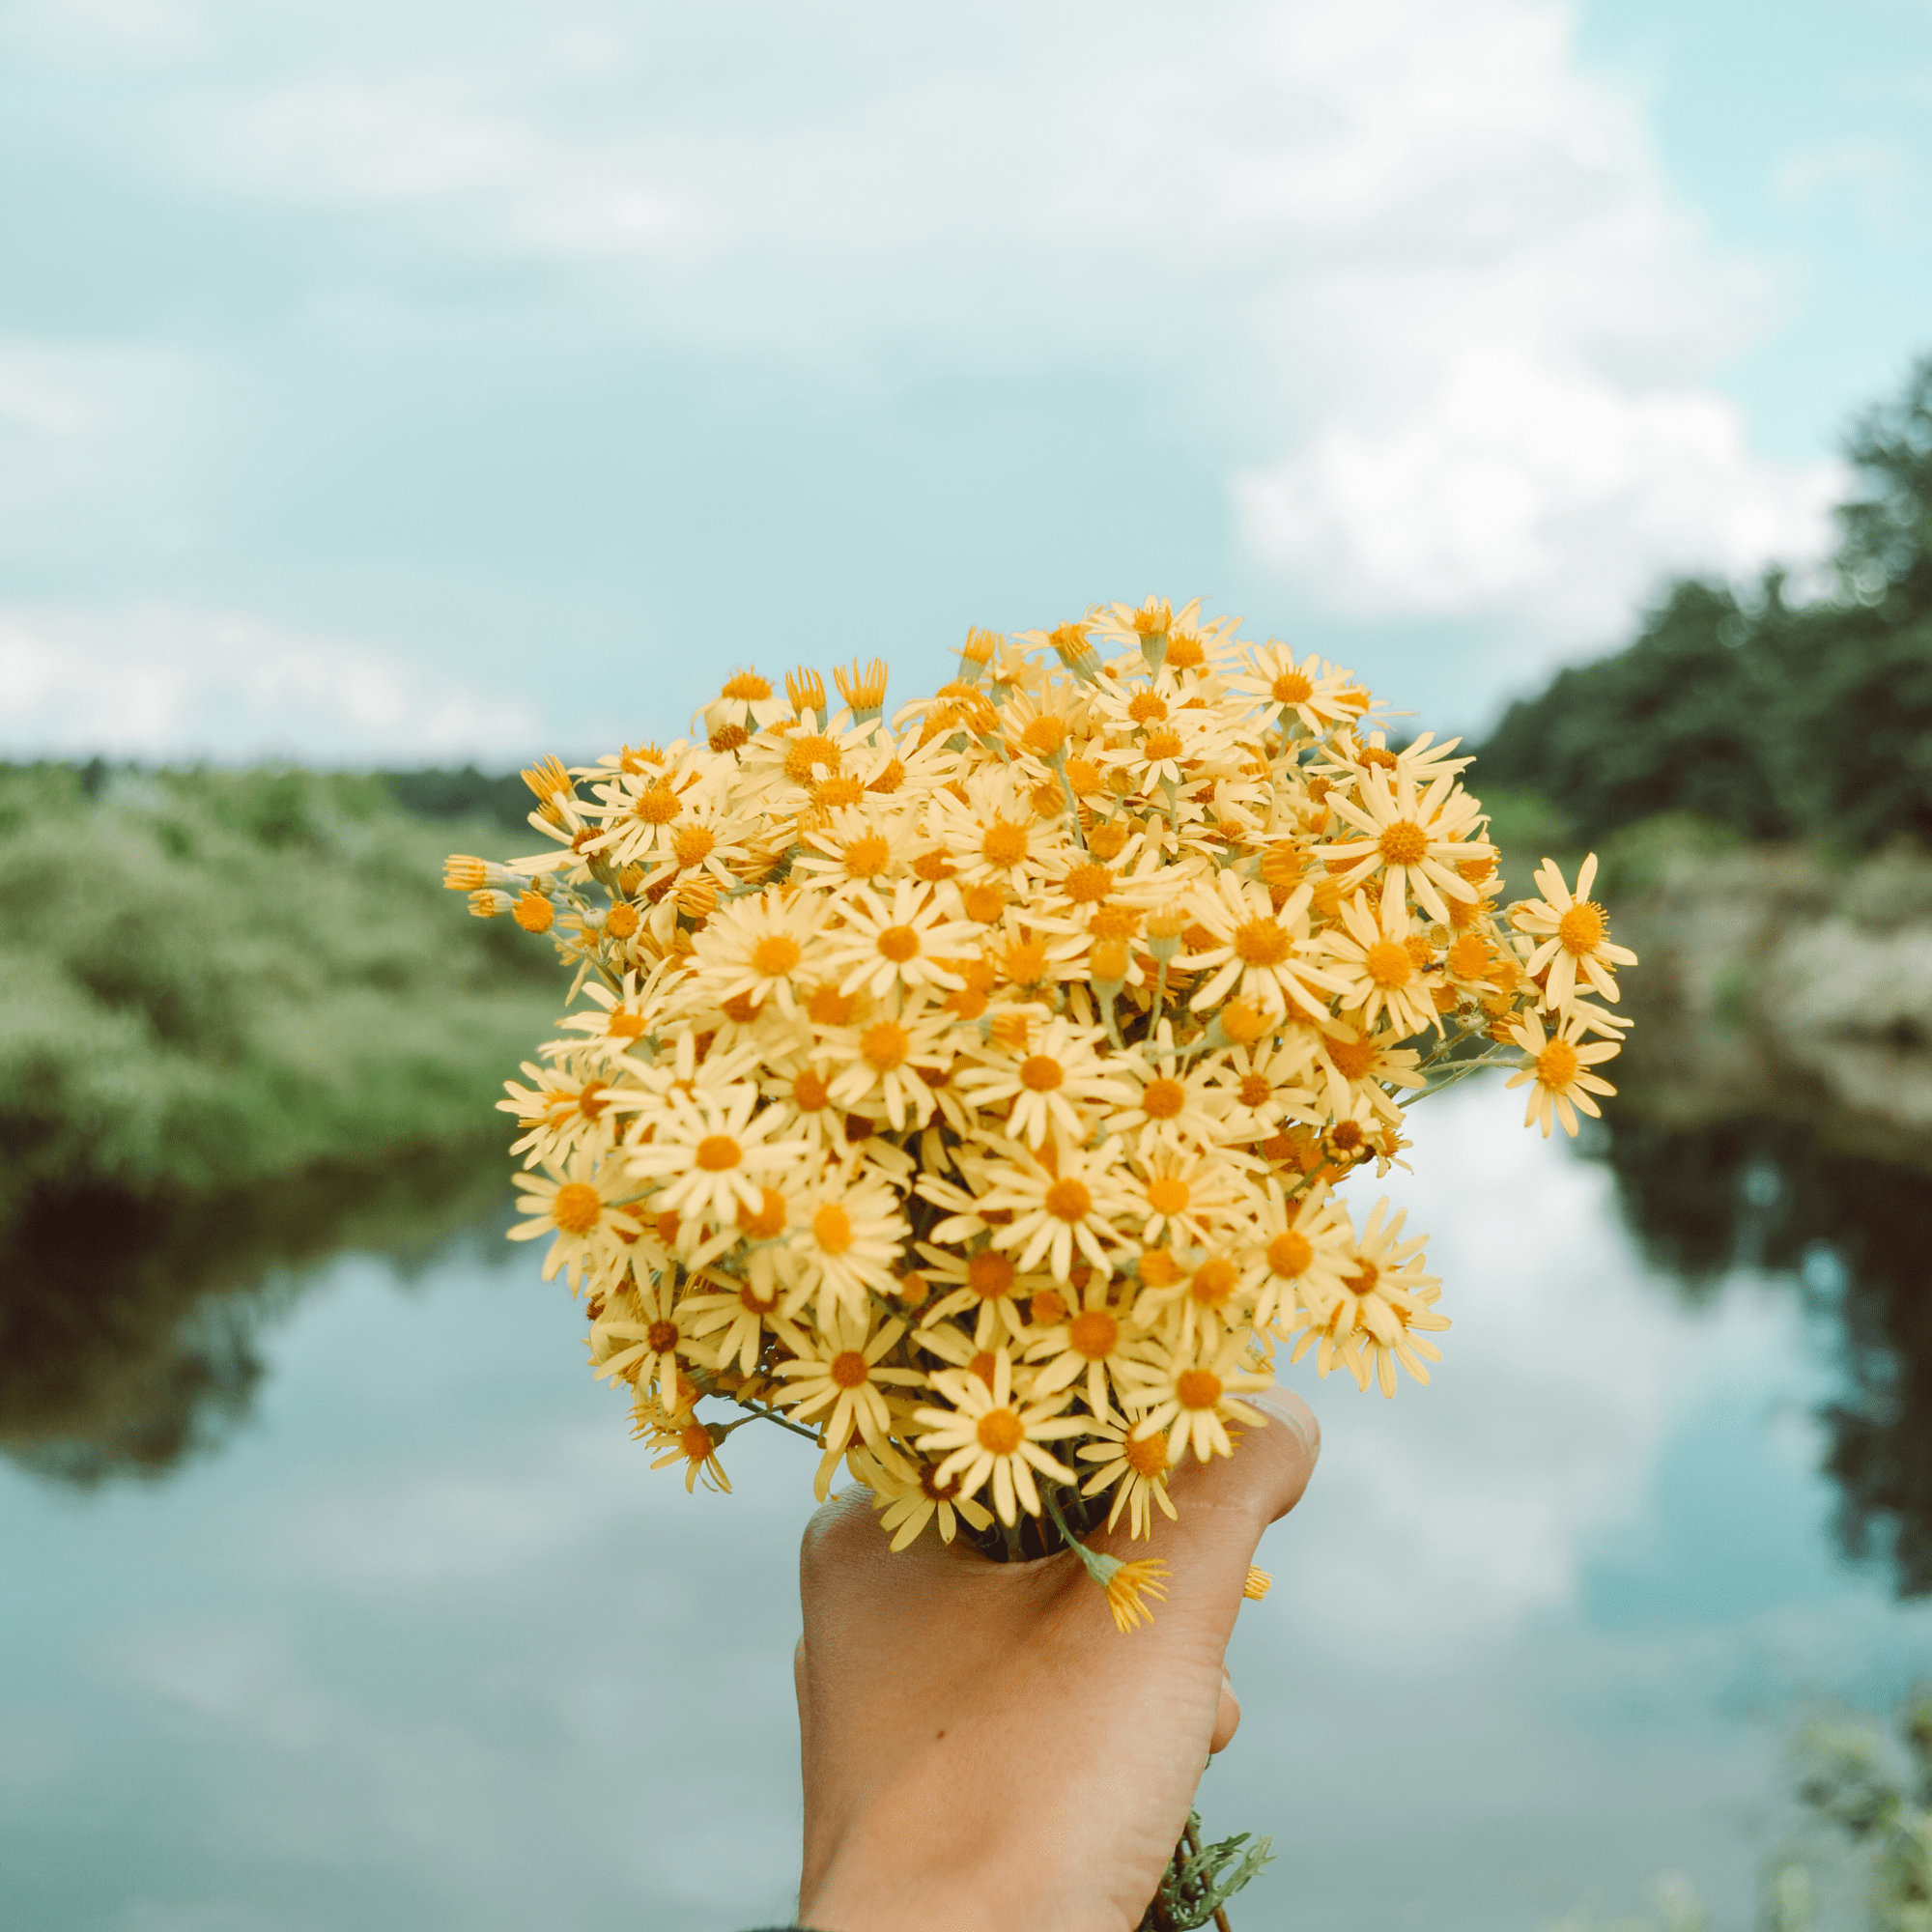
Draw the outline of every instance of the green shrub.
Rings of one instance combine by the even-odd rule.
[[[105,774],[98,767],[0,768],[0,1239],[38,1199],[103,1188],[137,1197],[182,1197],[272,1181],[322,1162],[354,1163],[474,1133],[503,1077],[544,1034],[560,996],[554,957],[504,922],[478,922],[440,884],[440,859],[453,841],[490,850],[498,827],[425,822],[401,812],[385,781],[282,769]]]

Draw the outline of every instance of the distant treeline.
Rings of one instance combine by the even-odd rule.
[[[1827,597],[1792,599],[1784,573],[1773,569],[1749,597],[1705,580],[1679,581],[1647,616],[1634,641],[1612,655],[1563,672],[1539,696],[1514,704],[1479,753],[1480,786],[1532,790],[1562,811],[1578,842],[1596,842],[1618,828],[1661,812],[1690,812],[1754,839],[1807,838],[1856,852],[1902,836],[1932,843],[1932,355],[1918,362],[1899,396],[1862,415],[1846,440],[1859,487],[1837,513],[1841,531]]]

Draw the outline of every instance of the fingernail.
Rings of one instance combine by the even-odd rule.
[[[1312,1462],[1318,1460],[1321,1452],[1321,1431],[1319,1421],[1311,1407],[1298,1393],[1277,1386],[1248,1400],[1289,1428],[1302,1443]]]

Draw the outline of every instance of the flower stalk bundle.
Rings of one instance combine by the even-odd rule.
[[[446,875],[477,911],[554,938],[585,999],[501,1104],[519,1119],[525,1238],[550,1241],[546,1269],[584,1297],[594,1373],[629,1391],[637,1434],[695,1483],[728,1489],[721,1455],[733,1430],[760,1420],[812,1439],[821,1497],[842,1465],[869,1488],[894,1547],[964,1533],[996,1557],[1076,1550],[1124,1632],[1151,1613],[1163,1570],[1088,1547],[1101,1524],[1145,1541],[1180,1462],[1233,1454],[1281,1350],[1392,1395],[1399,1370],[1425,1383],[1447,1321],[1423,1246],[1383,1199],[1358,1221],[1336,1186],[1358,1168],[1400,1161],[1406,1105],[1484,1065],[1510,1064],[1545,1134],[1613,1091],[1595,1069],[1618,1051],[1617,965],[1587,861],[1572,891],[1547,861],[1534,898],[1498,910],[1496,853],[1452,741],[1389,748],[1378,706],[1346,670],[1157,601],[1011,639],[970,632],[953,682],[887,715],[884,665],[784,679],[736,672],[701,716],[701,737],[528,772],[544,850],[504,864],[453,857]]]

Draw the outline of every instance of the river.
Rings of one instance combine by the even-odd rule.
[[[79,1489],[0,1463],[0,1887],[6,1922],[32,1932],[503,1932],[630,1925],[711,1932],[786,1921],[796,1871],[799,1801],[790,1681],[797,1532],[810,1510],[810,1448],[772,1431],[733,1436],[733,1495],[690,1494],[628,1439],[624,1404],[589,1379],[569,1296],[537,1281],[528,1253],[460,1238],[416,1269],[344,1252],[278,1300],[254,1341],[265,1369],[237,1426],[159,1476]],[[1760,1862],[1789,1829],[1780,1758],[1791,1722],[1823,1697],[1883,1707],[1932,1663],[1932,1606],[1896,1596],[1888,1564],[1839,1553],[1820,1411],[1843,1378],[1830,1260],[1808,1259],[1809,1285],[1737,1264],[1689,1294],[1628,1231],[1611,1168],[1520,1131],[1516,1096],[1473,1082],[1417,1112],[1414,1171],[1382,1183],[1434,1241],[1453,1327],[1435,1385],[1385,1401],[1291,1370],[1322,1417],[1326,1450],[1308,1499],[1264,1547],[1275,1591],[1243,1610],[1232,1657],[1245,1721],[1202,1791],[1208,1830],[1272,1833],[1280,1861],[1233,1909],[1239,1932],[1536,1932],[1570,1914],[1632,1915],[1659,1873],[1684,1873],[1724,1932],[1754,1923]]]

